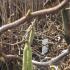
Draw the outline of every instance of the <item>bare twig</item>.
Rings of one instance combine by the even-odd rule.
[[[57,63],[58,62],[64,57],[70,53],[70,46],[69,49],[63,50],[63,52],[57,56],[46,62],[40,62],[33,60],[32,61],[33,64],[35,65],[42,66],[46,66]],[[22,61],[22,58],[17,55],[13,55],[9,54],[11,55],[5,55],[4,53],[4,57],[7,59],[16,59]]]
[[[23,17],[11,23],[4,25],[1,27],[0,28],[0,34],[1,34],[7,30],[20,25],[21,24],[22,24],[26,21],[30,19],[31,17],[35,17],[41,15],[53,13],[57,11],[58,11],[63,8],[68,1],[69,0],[63,0],[60,4],[56,6],[51,8],[38,11],[30,13],[30,17],[28,12],[28,15],[26,15]]]
[[[41,66],[45,66],[57,63],[59,61],[64,57],[69,54],[69,49],[67,49],[63,51],[64,52],[59,55],[53,58],[47,62],[40,62],[33,60],[32,61],[33,64],[36,65]]]

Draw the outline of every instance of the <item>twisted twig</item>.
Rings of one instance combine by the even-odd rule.
[[[63,0],[60,4],[56,6],[51,8],[38,11],[34,12],[31,13],[29,17],[29,13],[23,17],[11,23],[4,25],[1,27],[0,28],[0,34],[1,34],[7,30],[20,25],[21,24],[22,24],[26,21],[30,19],[28,18],[39,16],[40,15],[53,13],[57,11],[58,11],[64,7],[62,6],[66,6],[64,5],[69,1],[67,0]]]

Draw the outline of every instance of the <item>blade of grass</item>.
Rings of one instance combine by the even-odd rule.
[[[27,30],[28,33],[26,38],[25,45],[23,53],[23,61],[22,70],[32,70],[32,52],[31,45],[34,37],[35,29],[34,27],[35,21],[34,19],[34,23],[33,21],[32,25],[29,26]]]

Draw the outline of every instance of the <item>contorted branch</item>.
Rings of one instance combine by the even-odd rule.
[[[33,60],[32,61],[33,64],[39,66],[47,66],[52,64],[56,64],[58,62],[64,57],[70,53],[70,45],[69,48],[65,50],[61,51],[63,52],[57,56],[46,62],[40,62]],[[9,59],[16,59],[20,61],[22,61],[22,58],[18,56],[14,55],[4,55],[3,54],[4,58]]]
[[[1,34],[7,30],[20,25],[21,23],[22,25],[25,21],[29,20],[29,18],[35,17],[40,15],[53,13],[57,11],[58,11],[63,8],[68,1],[69,0],[63,0],[60,4],[54,7],[47,9],[41,10],[34,12],[30,13],[30,17],[29,14],[24,16],[24,17],[21,18],[11,23],[4,25],[1,27],[0,28],[0,34]]]
[[[67,50],[63,50],[63,52],[59,55],[46,62],[40,62],[33,60],[32,61],[33,64],[36,65],[41,66],[45,66],[55,64],[58,62],[64,57],[69,54],[69,49],[65,49]]]

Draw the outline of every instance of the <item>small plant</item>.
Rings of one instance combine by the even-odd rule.
[[[50,65],[50,70],[60,70],[59,66],[54,65]]]
[[[23,53],[23,61],[22,70],[32,70],[32,51],[31,46],[34,36],[35,29],[34,26],[35,20],[29,27],[27,30],[27,34],[25,40],[25,45]]]

